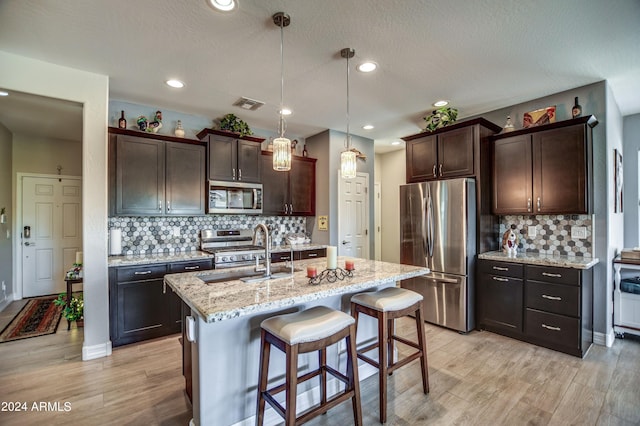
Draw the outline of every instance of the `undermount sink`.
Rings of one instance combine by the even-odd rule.
[[[199,276],[205,283],[212,284],[236,280],[241,280],[245,282],[257,282],[272,279],[283,278],[291,276],[291,268],[283,265],[284,266],[276,266],[271,268],[271,276],[264,276],[264,271],[257,272],[253,270],[246,271],[234,271],[215,273],[204,274]],[[302,269],[294,267],[294,272],[300,272]]]

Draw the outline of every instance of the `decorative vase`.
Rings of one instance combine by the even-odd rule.
[[[176,128],[174,132],[174,133],[176,137],[184,138],[185,134],[185,132],[182,126],[181,120],[179,120],[178,119]]]

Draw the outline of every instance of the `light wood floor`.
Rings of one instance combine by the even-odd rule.
[[[431,392],[425,396],[421,390],[419,365],[415,362],[395,372],[389,381],[389,404],[388,425],[640,425],[640,340],[617,339],[612,349],[594,345],[583,360],[487,332],[473,332],[466,335],[426,324]],[[114,349],[112,357],[81,362],[82,329],[67,330],[63,319],[56,334],[0,344],[0,402],[27,402],[29,412],[0,412],[0,425],[62,424],[87,425],[188,425],[191,408],[183,393],[184,382],[181,373],[181,348],[177,336]],[[365,425],[378,425],[378,389],[376,375],[361,382],[362,404]],[[311,421],[310,425],[352,425],[351,405],[346,403]],[[61,411],[70,402],[70,411],[31,412],[33,402],[59,403]],[[4,327],[24,302],[15,302],[0,314],[0,329]],[[411,321],[400,320],[399,333],[411,336]]]

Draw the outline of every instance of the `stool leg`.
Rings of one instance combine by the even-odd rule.
[[[322,348],[324,349],[319,350],[319,367],[321,372],[320,377],[320,388],[321,404],[325,404],[327,400],[326,396],[327,394],[327,383],[326,360],[326,348]],[[325,412],[322,414],[326,414],[326,410]]]
[[[298,345],[286,345],[286,406],[285,413],[286,411],[285,424],[287,426],[294,426],[296,423],[296,409],[297,387],[298,348]]]
[[[425,394],[429,393],[428,366],[426,341],[424,327],[424,323],[422,317],[422,305],[420,305],[415,314],[417,328],[418,342],[422,355],[420,360],[421,364],[422,374],[423,390]]]
[[[380,409],[380,423],[386,423],[387,405],[387,386],[388,364],[387,341],[388,337],[387,334],[388,328],[386,323],[388,318],[384,312],[378,312],[378,335],[379,342],[378,346],[379,358],[379,387]]]
[[[361,402],[358,372],[358,365],[356,347],[356,334],[357,330],[355,324],[350,326],[350,334],[346,337],[347,341],[347,376],[349,379],[349,387],[353,389],[354,393],[352,399],[352,403],[354,415],[354,422],[356,426],[362,426],[362,419]]]
[[[256,423],[258,426],[262,426],[264,421],[265,401],[262,393],[267,390],[268,374],[268,369],[271,344],[265,340],[265,330],[261,330],[261,346],[259,370],[259,383],[257,391],[258,396],[257,403]]]
[[[394,339],[392,338],[394,331],[394,319],[387,319],[387,339],[388,367],[391,367],[394,363]],[[389,375],[393,375],[393,372],[390,372]]]

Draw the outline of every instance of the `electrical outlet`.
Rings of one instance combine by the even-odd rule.
[[[285,225],[281,223],[279,231],[280,234],[284,234],[286,231]]]
[[[586,239],[587,237],[587,232],[586,227],[580,226],[572,226],[571,229],[571,239]]]
[[[173,236],[175,237],[179,237],[181,234],[181,228],[176,226],[176,227],[173,228]]]
[[[537,231],[536,226],[528,226],[527,231],[527,236],[530,238],[535,238],[537,234]]]

